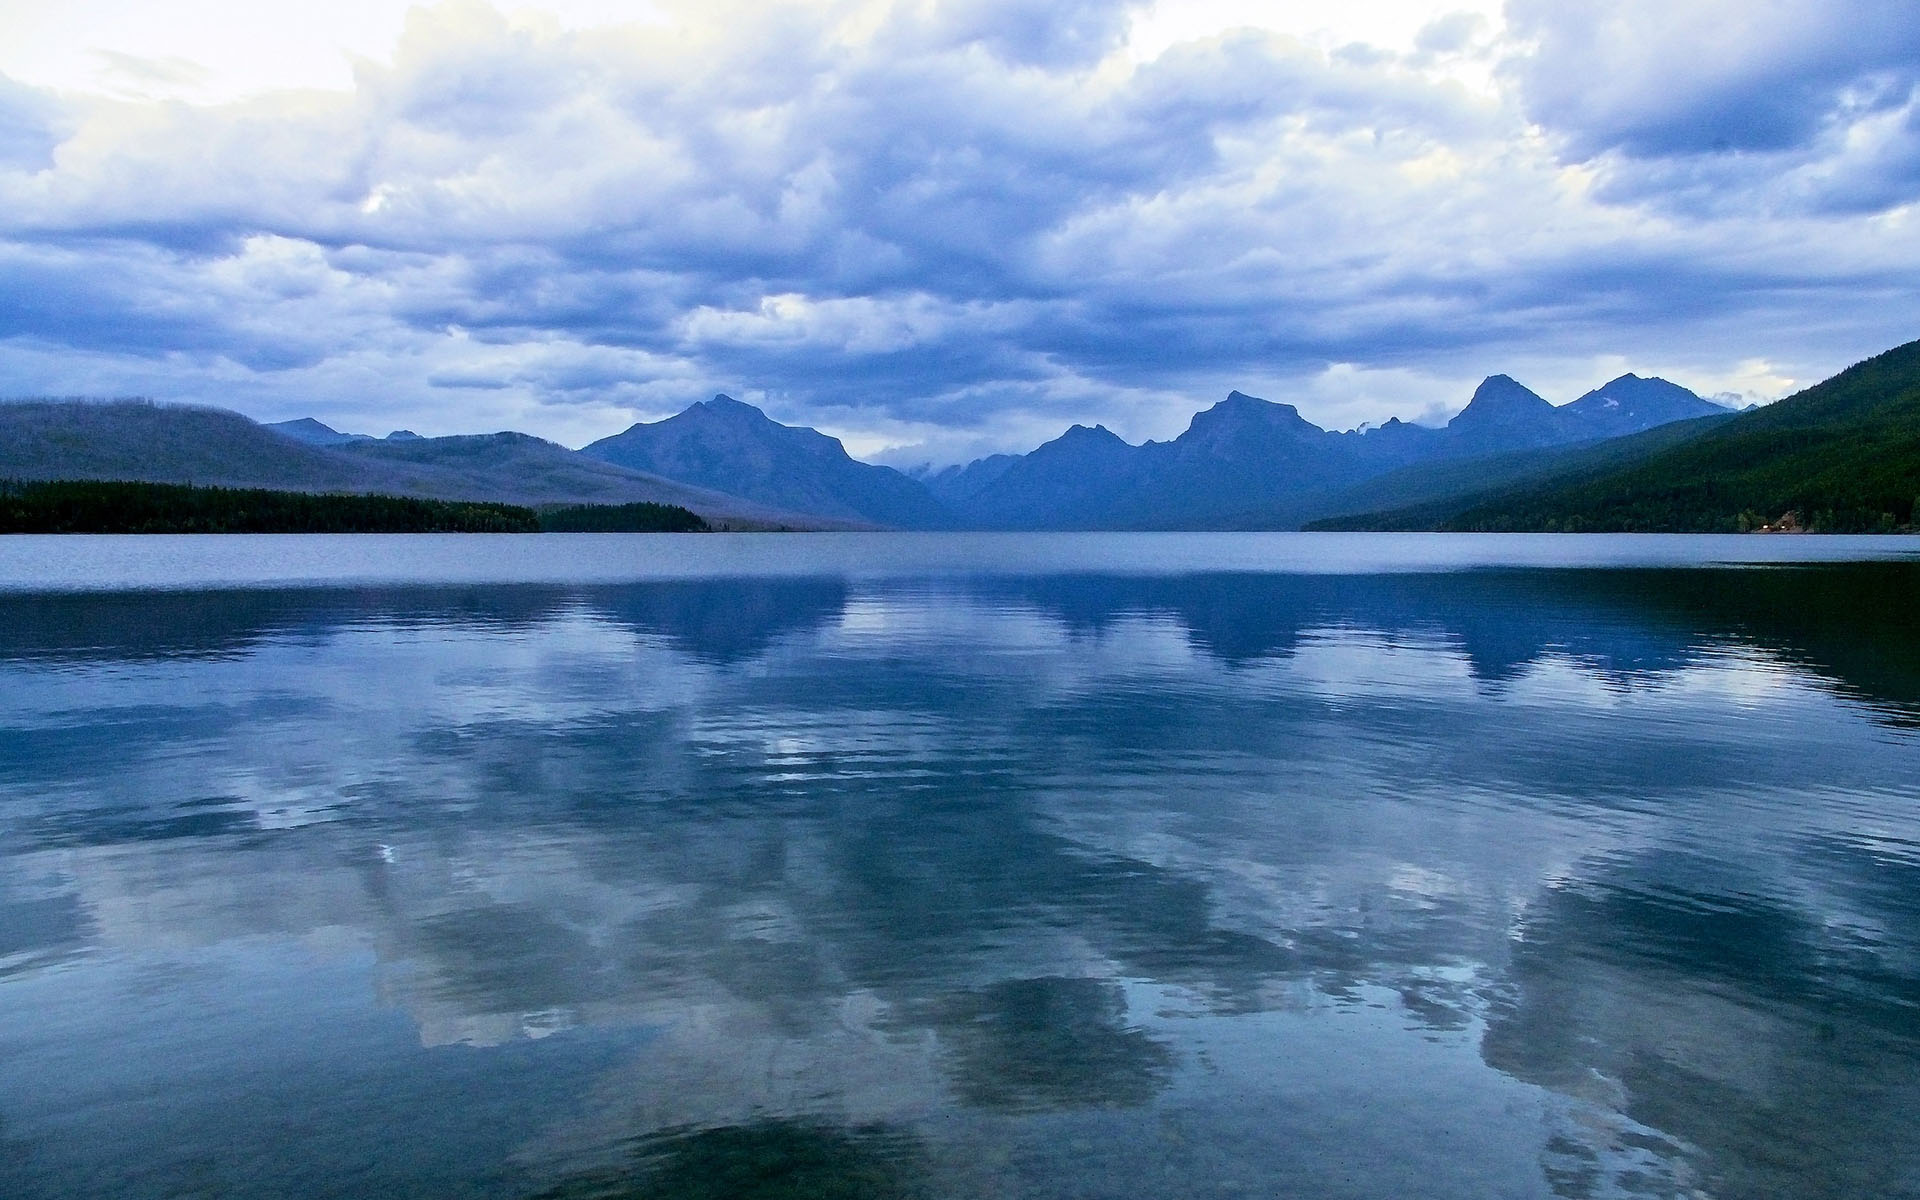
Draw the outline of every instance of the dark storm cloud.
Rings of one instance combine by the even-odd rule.
[[[1515,64],[1531,113],[1544,124],[1568,132],[1583,153],[1616,148],[1645,157],[1720,151],[1780,151],[1808,144],[1833,122],[1848,123],[1866,113],[1904,105],[1920,75],[1920,23],[1909,0],[1771,0],[1675,4],[1668,0],[1579,0],[1511,0],[1507,13],[1515,32],[1535,46]]]
[[[0,292],[0,339],[29,338],[83,350],[107,350],[151,358],[172,354],[226,359],[257,371],[277,371],[319,362],[327,349],[310,338],[275,329],[253,330],[231,320],[226,298],[180,287],[167,249],[119,241],[106,245],[40,247],[0,244],[0,274],[8,283]]]
[[[1860,224],[1920,195],[1919,29],[1888,2],[1654,5],[1566,6],[1514,0],[1506,34],[1471,14],[1440,15],[1403,52],[1355,45],[1333,52],[1250,29],[1182,43],[1136,64],[1123,49],[1136,5],[962,0],[898,6],[852,36],[839,9],[781,6],[723,14],[712,28],[535,32],[474,3],[416,9],[390,63],[359,63],[351,94],[272,94],[214,107],[58,98],[0,81],[0,250],[10,274],[0,333],[35,353],[0,358],[0,390],[46,390],[64,351],[75,369],[208,399],[207,362],[300,376],[286,403],[343,404],[377,379],[399,425],[484,393],[536,432],[580,405],[656,413],[722,389],[773,398],[789,420],[830,411],[841,431],[906,425],[982,438],[1043,413],[1096,421],[1148,394],[1183,413],[1242,383],[1307,378],[1337,365],[1481,375],[1522,354],[1686,353],[1725,366],[1780,348],[1829,368],[1878,345],[1920,267],[1913,238]],[[1877,304],[1835,341],[1850,288]],[[1495,81],[1479,91],[1448,73],[1477,62]],[[1369,419],[1420,408],[1384,399]]]
[[[1529,40],[1529,51],[1508,63],[1531,117],[1561,137],[1569,157],[1587,161],[1613,156],[1604,195],[1621,202],[1647,201],[1700,216],[1741,209],[1838,215],[1877,212],[1912,203],[1920,194],[1920,22],[1907,0],[1675,4],[1646,0],[1600,5],[1514,0],[1508,11],[1515,32]]]

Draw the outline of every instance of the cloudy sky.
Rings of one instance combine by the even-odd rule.
[[[1662,374],[1701,391],[1771,399],[1920,333],[1920,36],[1912,0],[1158,0],[713,0],[274,4],[234,0],[0,0],[0,394],[134,394],[221,404],[267,420],[311,414],[343,428],[451,433],[515,427],[577,445],[722,390],[844,437],[854,452],[902,464],[1029,447],[1076,421],[1102,421],[1131,440],[1169,436],[1231,387],[1290,402],[1329,428],[1457,409],[1482,375],[1506,371],[1559,403],[1624,370]]]

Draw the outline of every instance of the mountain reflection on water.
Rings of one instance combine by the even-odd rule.
[[[1859,563],[1796,568],[1524,570],[1338,576],[1235,574],[681,580],[625,585],[0,596],[0,1190],[9,1195],[966,1196],[1920,1196],[1920,564]]]

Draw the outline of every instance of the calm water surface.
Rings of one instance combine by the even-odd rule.
[[[0,538],[0,1194],[9,1197],[1920,1197],[1920,543],[1888,539],[806,535],[796,537]]]

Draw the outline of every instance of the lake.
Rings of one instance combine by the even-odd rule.
[[[0,539],[0,1196],[31,1197],[1912,1197],[1920,1183],[1920,539],[1834,538],[845,534]]]

